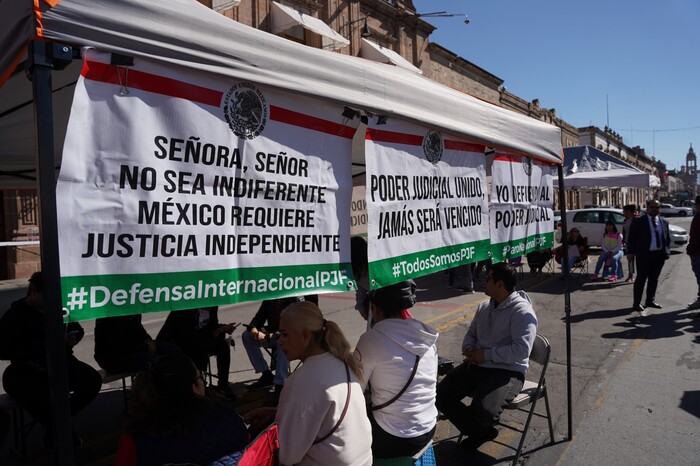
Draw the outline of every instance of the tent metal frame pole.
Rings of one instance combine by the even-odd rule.
[[[562,267],[564,274],[565,291],[564,295],[565,299],[565,309],[566,347],[566,365],[567,371],[566,375],[567,395],[567,424],[568,430],[567,441],[571,441],[573,428],[572,411],[572,376],[571,353],[571,305],[569,283],[568,250],[568,230],[566,218],[566,195],[562,165],[558,165],[559,198],[562,229],[561,237],[563,250]]]
[[[30,58],[29,69],[33,87],[36,140],[36,165],[38,169],[38,185],[40,208],[41,261],[44,303],[44,326],[48,373],[50,389],[51,419],[53,439],[54,465],[75,465],[75,454],[73,444],[67,366],[67,357],[61,295],[58,236],[57,231],[56,188],[53,122],[52,79],[52,70],[64,68],[72,59],[72,48],[62,45],[35,41],[30,44]]]

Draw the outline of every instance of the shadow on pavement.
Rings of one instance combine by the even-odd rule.
[[[577,323],[589,320],[598,319],[606,319],[617,318],[627,316],[632,317],[630,308],[625,308],[619,309],[600,310],[571,315],[570,322],[573,323]],[[565,317],[562,317],[561,320],[565,322]]]
[[[470,452],[463,450],[458,443],[458,437],[454,436],[434,443],[434,448],[436,464],[468,464],[474,466],[489,466],[497,464],[510,464],[514,459],[516,448],[512,445],[501,442],[497,439],[493,442],[510,450],[508,456],[496,458],[480,451]],[[566,439],[560,440],[550,443],[548,437],[546,443],[527,450],[527,442],[519,460],[519,464],[527,463],[525,459],[528,455],[547,448],[567,443]]]
[[[617,339],[632,339],[643,338],[649,340],[655,340],[680,336],[686,333],[690,333],[697,327],[696,322],[698,320],[691,317],[692,312],[685,308],[679,310],[662,312],[650,308],[648,316],[630,316],[626,321],[615,323],[614,326],[623,328],[623,330],[616,332],[605,333],[601,335],[602,338]],[[638,332],[630,331],[635,329],[644,332],[641,334]]]
[[[700,418],[700,391],[686,391],[683,395],[680,402],[679,407],[690,414],[694,415],[695,417]]]

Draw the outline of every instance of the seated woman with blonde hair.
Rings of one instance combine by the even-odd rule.
[[[290,361],[300,360],[303,364],[288,377],[283,387],[278,408],[261,408],[251,411],[245,418],[253,430],[261,430],[273,420],[279,425],[280,461],[282,465],[357,466],[372,465],[371,428],[367,416],[363,392],[359,382],[361,374],[360,365],[351,352],[349,344],[338,326],[335,322],[325,320],[318,306],[305,300],[288,306],[281,316],[278,345]]]

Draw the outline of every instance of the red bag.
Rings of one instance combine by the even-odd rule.
[[[242,456],[236,466],[279,466],[279,448],[278,429],[277,425],[273,423],[256,437],[245,449]]]

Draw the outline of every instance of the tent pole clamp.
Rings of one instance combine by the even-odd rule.
[[[56,70],[63,70],[73,61],[73,48],[67,45],[54,43],[47,43],[45,47],[34,47],[34,53],[29,53],[28,58],[27,68],[29,81],[33,80],[34,72],[36,66],[41,66]]]

